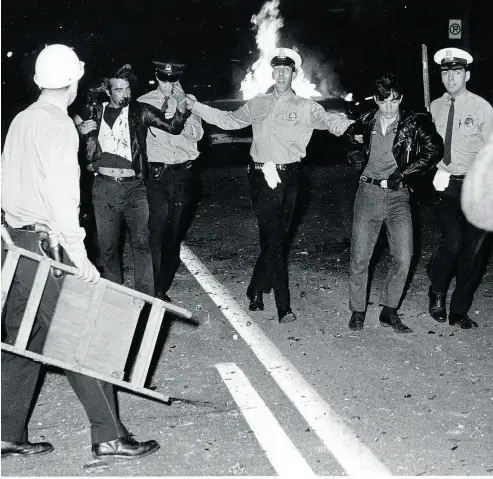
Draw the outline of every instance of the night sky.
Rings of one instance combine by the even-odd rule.
[[[188,63],[187,76],[182,82],[187,90],[203,100],[235,97],[240,98],[239,81],[256,58],[255,33],[250,22],[252,15],[257,13],[264,2],[257,0],[80,0],[73,1],[45,0],[3,0],[2,8],[2,121],[10,121],[11,115],[35,99],[36,91],[31,80],[35,56],[46,43],[65,43],[75,48],[81,59],[86,62],[86,74],[81,85],[81,91],[98,80],[103,69],[110,63],[131,63],[139,77],[139,93],[151,88],[147,82],[153,77],[151,59],[172,59]],[[284,21],[280,43],[289,47],[296,46],[305,58],[305,70],[318,85],[324,79],[328,89],[335,93],[352,92],[359,97],[369,95],[373,77],[384,70],[393,70],[400,74],[406,89],[406,97],[414,106],[422,102],[421,43],[427,43],[431,62],[434,51],[449,45],[467,48],[475,58],[469,88],[493,102],[493,84],[490,73],[493,56],[491,0],[280,0],[280,11]],[[448,18],[462,18],[468,21],[468,33],[463,40],[448,41]],[[436,68],[431,68],[431,98],[443,93]]]

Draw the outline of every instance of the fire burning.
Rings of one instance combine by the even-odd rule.
[[[272,78],[272,69],[270,65],[270,56],[274,49],[277,48],[278,34],[279,29],[283,26],[283,21],[279,11],[279,0],[270,0],[263,5],[260,11],[257,15],[253,15],[251,21],[256,31],[256,43],[260,54],[259,58],[253,65],[251,69],[247,74],[241,84],[241,90],[243,93],[243,99],[247,100],[261,93],[265,93],[274,82]],[[309,82],[304,73],[302,67],[300,67],[292,84],[293,88],[298,95],[307,98],[320,97],[321,93],[316,90],[316,85]]]

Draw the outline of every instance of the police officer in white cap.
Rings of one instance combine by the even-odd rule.
[[[253,139],[251,150],[252,161],[249,167],[249,176],[252,204],[258,220],[261,250],[247,292],[250,301],[249,310],[264,310],[263,294],[274,290],[279,322],[284,323],[296,320],[296,315],[291,311],[287,261],[289,232],[299,186],[299,162],[306,154],[306,148],[314,129],[325,129],[337,136],[341,136],[352,122],[342,115],[327,112],[315,101],[297,96],[290,86],[303,60],[296,51],[286,48],[276,48],[271,55],[272,76],[275,82],[273,92],[256,96],[235,111],[229,112],[212,108],[189,98],[188,107],[206,121],[227,130],[239,129],[252,125]]]
[[[466,51],[456,48],[445,48],[438,51],[434,57],[435,62],[440,65],[441,77],[446,93],[431,103],[431,112],[438,132],[444,139],[444,158],[437,166],[438,170],[433,181],[434,186],[441,196],[437,208],[437,219],[443,235],[442,243],[435,252],[427,266],[427,271],[431,281],[429,292],[429,312],[436,321],[443,322],[447,321],[446,304],[447,290],[452,277],[456,275],[456,286],[451,298],[448,319],[450,325],[459,325],[463,330],[478,326],[467,314],[472,304],[475,291],[480,278],[481,267],[484,259],[486,232],[472,225],[464,215],[461,208],[460,199],[463,179],[493,131],[493,108],[486,100],[467,90],[466,85],[470,77],[469,65],[473,62],[472,56]]]
[[[67,108],[76,98],[79,80],[84,75],[84,65],[72,49],[64,45],[56,44],[44,48],[36,59],[34,80],[41,91],[38,100],[16,116],[8,131],[2,156],[2,207],[5,213],[6,228],[16,245],[36,253],[40,253],[38,243],[41,233],[49,232],[58,239],[68,257],[65,261],[78,269],[80,278],[87,282],[98,282],[99,272],[88,259],[83,241],[85,233],[79,224],[78,210],[80,196],[77,152],[79,144],[77,132],[67,113]],[[54,448],[49,442],[28,442],[28,422],[37,390],[42,365],[28,358],[2,351],[1,366],[1,423],[2,427],[1,456],[27,456],[51,453]],[[66,375],[83,406],[91,424],[92,452],[95,457],[140,458],[156,451],[160,448],[156,441],[139,442],[132,438],[118,416],[113,385],[84,375],[66,371]],[[21,257],[2,318],[7,336],[1,340],[11,345],[15,343],[38,263]],[[27,348],[31,351],[41,353],[63,279],[49,275]]]

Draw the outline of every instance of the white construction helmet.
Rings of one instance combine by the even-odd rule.
[[[75,52],[70,47],[60,44],[52,44],[44,48],[37,57],[35,64],[35,69],[34,82],[41,88],[55,89],[65,87],[78,80],[84,75],[84,62],[81,62]]]

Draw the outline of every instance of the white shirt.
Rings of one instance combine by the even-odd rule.
[[[67,114],[66,106],[58,103],[55,98],[42,93],[38,100],[15,117],[9,128],[2,154],[2,208],[5,212],[5,220],[11,227],[16,228],[36,223],[45,224],[56,234],[60,243],[72,259],[87,257],[83,241],[86,233],[79,223],[79,213],[80,193],[79,178],[80,172],[77,156],[79,140],[74,124]]]
[[[451,160],[450,165],[445,165],[443,160],[438,163],[437,168],[447,173],[455,175],[463,175],[467,173],[475,159],[493,132],[493,107],[481,97],[466,90],[454,99],[454,120],[452,129]],[[445,139],[449,111],[451,103],[449,93],[445,94],[431,103],[431,113],[439,134]]]
[[[312,135],[314,129],[325,129],[337,136],[341,136],[353,121],[338,113],[326,112],[321,105],[314,101],[297,96],[292,91],[285,95],[278,97],[273,93],[259,95],[249,100],[241,107],[235,111],[231,112],[219,110],[197,102],[194,103],[192,111],[197,114],[205,121],[226,130],[238,129],[251,125],[253,133],[253,140],[250,153],[254,161],[263,163],[271,161],[277,164],[284,164],[297,162],[306,156],[306,147]]]
[[[174,135],[156,128],[149,127],[149,131],[147,135],[147,154],[149,162],[156,162],[170,164],[177,164],[196,159],[200,155],[196,144],[202,137],[204,132],[201,120],[199,116],[195,114],[191,114],[187,119],[183,131],[178,135]],[[147,103],[161,110],[165,98],[159,89],[156,89],[138,98],[139,102]],[[168,104],[165,115],[168,119],[173,117],[177,108],[177,100],[172,96],[168,99]],[[196,98],[192,95],[188,95],[193,99]]]

